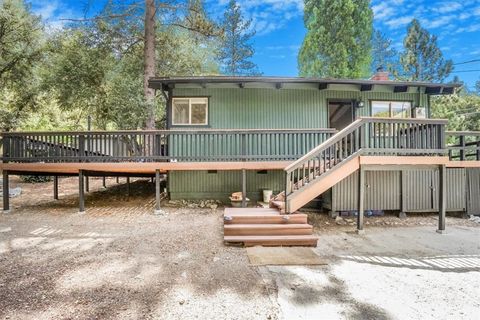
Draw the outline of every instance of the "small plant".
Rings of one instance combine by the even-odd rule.
[[[43,176],[27,175],[23,175],[22,177],[21,175],[21,180],[28,183],[44,183],[52,181],[52,177],[50,176]]]

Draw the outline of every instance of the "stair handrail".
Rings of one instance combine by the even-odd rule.
[[[360,117],[349,125],[332,136],[316,147],[311,150],[303,156],[293,162],[284,169],[285,173],[289,173],[303,165],[307,161],[311,160],[315,155],[336,143],[361,127],[369,123],[411,123],[429,125],[441,125],[444,127],[449,121],[445,119],[426,119],[404,118],[367,117]],[[367,145],[361,145],[359,149],[365,148]],[[441,135],[444,140],[444,131]],[[441,149],[446,149],[443,145]],[[364,143],[368,143],[368,141],[364,141]]]
[[[320,152],[336,143],[340,140],[360,127],[366,120],[363,118],[359,118],[353,122],[343,129],[339,131],[316,147],[311,150],[303,156],[293,162],[284,169],[285,173],[290,173],[301,166],[307,161],[312,160],[310,159]]]

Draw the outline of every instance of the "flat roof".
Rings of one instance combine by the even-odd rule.
[[[455,83],[435,83],[415,81],[406,81],[359,79],[309,78],[311,77],[278,77],[262,76],[258,77],[242,76],[191,76],[187,77],[181,76],[175,76],[173,77],[154,77],[149,80],[149,87],[164,90],[174,88],[178,85],[182,87],[217,87],[223,85],[228,85],[240,88],[244,88],[249,86],[254,87],[255,84],[265,84],[277,89],[284,88],[284,85],[290,85],[290,87],[299,87],[306,86],[316,88],[323,90],[328,89],[330,85],[342,85],[357,86],[359,91],[371,91],[374,86],[392,87],[395,92],[407,92],[409,88],[422,88],[426,94],[436,95],[443,94],[452,94],[455,88],[461,87],[461,84]]]

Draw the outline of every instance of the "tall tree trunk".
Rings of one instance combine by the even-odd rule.
[[[155,13],[156,9],[154,0],[145,0],[145,23],[144,27],[145,31],[144,48],[144,95],[148,110],[148,114],[145,126],[148,129],[155,129],[155,91],[148,87],[148,79],[155,76]]]

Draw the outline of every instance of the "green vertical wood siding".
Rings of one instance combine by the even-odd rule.
[[[366,210],[401,210],[401,198],[403,193],[406,199],[406,212],[438,212],[439,182],[438,170],[430,169],[413,169],[404,171],[405,189],[402,191],[401,175],[401,171],[367,171],[366,175],[365,204]],[[465,169],[461,168],[447,168],[447,211],[465,211],[467,194],[466,190],[467,184],[465,176]],[[335,203],[335,211],[344,211],[357,210],[357,205],[358,172],[355,173],[344,179],[332,188],[330,203]],[[474,194],[477,189],[468,191],[468,194]],[[476,203],[480,203],[478,199]]]
[[[366,186],[365,191],[365,210],[399,210],[401,205],[401,194],[400,171],[368,171],[364,173]],[[344,211],[357,210],[358,202],[358,171],[343,180],[332,188],[331,195],[334,199],[331,200],[335,203],[334,211]]]
[[[220,129],[242,129],[323,128],[328,128],[328,117],[327,100],[332,99],[362,99],[366,104],[364,108],[357,109],[357,116],[367,116],[371,115],[370,100],[400,100],[411,101],[423,107],[427,107],[427,96],[423,94],[411,93],[400,93],[373,91],[367,92],[306,89],[286,89],[220,88],[190,89],[180,88],[173,90],[173,96],[209,96],[209,127]]]
[[[467,212],[470,214],[480,215],[480,169],[476,168],[466,168],[467,176]]]
[[[356,116],[371,116],[370,100],[399,100],[412,101],[414,105],[427,106],[427,95],[415,93],[397,93],[381,91],[372,91],[366,92],[352,91],[305,89],[235,88],[175,88],[172,96],[209,96],[209,128],[216,129],[282,129],[325,128],[329,127],[327,102],[333,99],[357,100],[361,98],[365,103],[365,107],[356,109]],[[204,172],[170,172],[169,177],[170,196],[174,199],[204,199],[208,198],[225,200],[230,193],[241,190],[241,172],[224,172],[220,171],[216,174],[208,174]],[[250,171],[247,176],[248,190],[248,196],[253,199],[259,198],[261,188],[268,188],[277,191],[283,190],[284,179],[283,172],[279,171],[275,173],[269,172],[268,178]],[[203,147],[201,142],[189,147],[185,146],[183,151],[172,149],[175,154],[193,154]],[[313,148],[312,144],[307,144],[303,151]],[[229,145],[224,148],[235,148]],[[259,148],[258,155],[262,152]]]
[[[215,173],[208,173],[208,171],[173,171],[169,173],[169,190],[171,199],[213,199],[220,200],[226,203],[231,193],[241,191],[242,171],[218,171]],[[259,173],[256,171],[247,171],[247,197],[256,202],[262,198],[262,190],[267,189],[272,190],[277,193],[284,189],[284,172],[280,170],[271,170],[264,174]]]

